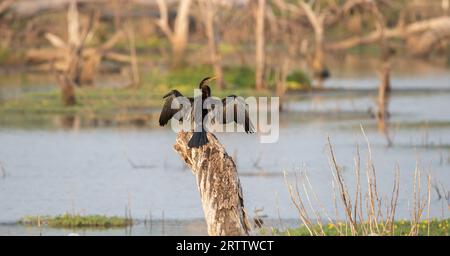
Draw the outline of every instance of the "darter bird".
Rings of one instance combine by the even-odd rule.
[[[199,88],[201,91],[201,105],[197,107],[195,104],[194,98],[191,97],[187,98],[192,106],[191,113],[186,113],[176,120],[183,121],[194,121],[194,127],[195,127],[193,135],[188,143],[188,147],[193,148],[198,148],[208,143],[207,132],[203,123],[206,115],[212,111],[212,121],[220,124],[224,124],[234,122],[238,124],[243,125],[246,133],[255,133],[255,128],[251,122],[247,104],[243,100],[243,99],[235,95],[231,95],[221,100],[217,99],[211,98],[211,90],[208,85],[215,77],[207,77],[200,81]],[[177,108],[172,108],[172,102],[178,97],[185,97],[177,90],[172,90],[162,98],[165,100],[160,116],[159,121],[160,126],[166,125],[170,119],[175,118],[174,115],[183,109],[181,105]],[[212,105],[211,109],[203,108],[203,104],[206,100],[213,104]],[[201,121],[199,117],[195,117],[194,113],[200,113],[194,110],[201,106]],[[217,108],[219,102],[224,108]],[[243,116],[239,116],[239,113],[243,113]],[[197,128],[202,128],[199,132]]]

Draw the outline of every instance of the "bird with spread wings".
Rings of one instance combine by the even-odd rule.
[[[215,78],[213,77],[206,77],[200,82],[199,87],[201,91],[201,95],[198,96],[198,102],[201,104],[195,105],[195,98],[191,97],[186,98],[177,90],[172,90],[163,97],[165,100],[160,116],[159,121],[160,126],[165,126],[173,117],[180,121],[193,121],[195,127],[193,135],[188,144],[189,148],[198,148],[208,143],[204,121],[206,116],[210,117],[211,122],[222,124],[234,122],[244,126],[245,133],[254,133],[255,129],[251,121],[248,106],[242,98],[235,95],[231,95],[223,99],[218,99],[211,97],[211,90],[208,84]],[[177,117],[177,113],[183,110],[182,104],[173,104],[175,100],[181,99],[179,98],[187,99],[192,107],[191,107],[190,111],[186,111]],[[204,108],[204,102],[211,106],[210,108]],[[201,115],[195,115],[196,113],[200,113],[201,110]]]

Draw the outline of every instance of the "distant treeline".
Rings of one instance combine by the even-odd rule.
[[[283,84],[293,70],[308,69],[313,77],[315,86],[321,87],[323,80],[330,76],[332,70],[327,63],[327,56],[337,54],[347,54],[358,48],[360,53],[374,55],[383,61],[393,54],[418,58],[444,58],[449,55],[450,21],[449,0],[396,0],[320,0],[312,1],[290,0],[86,0],[35,1],[28,0],[5,0],[0,3],[0,66],[22,65],[38,71],[64,73],[70,84],[90,84],[99,70],[129,70],[131,85],[140,83],[139,65],[163,65],[169,68],[180,68],[190,65],[210,65],[218,79],[218,88],[225,88],[223,69],[227,66],[249,66],[253,71],[255,89],[262,90],[267,88],[269,77],[275,83]],[[298,62],[306,63],[300,69]]]

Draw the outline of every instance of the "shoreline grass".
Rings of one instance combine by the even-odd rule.
[[[69,107],[64,106],[61,100],[60,91],[56,88],[50,92],[28,93],[16,99],[11,99],[0,103],[0,114],[15,113],[20,114],[73,114],[78,113],[103,115],[114,114],[120,111],[142,111],[150,109],[155,109],[163,105],[162,95],[173,89],[166,86],[159,86],[163,88],[149,88],[149,85],[134,89],[116,88],[76,88],[77,105]],[[252,94],[254,90],[246,89],[242,89],[237,91],[226,90],[215,93],[215,96],[222,97],[233,94],[238,94],[244,96]],[[178,89],[187,96],[191,96],[192,92],[192,86],[179,86]],[[261,92],[262,95],[268,95],[268,92]]]
[[[0,114],[38,114],[42,115],[49,114],[63,114],[110,115],[119,112],[145,112],[146,110],[160,108],[163,104],[162,96],[173,89],[177,89],[184,95],[189,97],[193,95],[193,90],[205,76],[211,76],[213,72],[210,66],[202,65],[193,66],[170,70],[156,69],[141,74],[142,83],[138,86],[132,88],[122,87],[88,86],[75,88],[76,105],[67,107],[62,103],[60,90],[58,86],[46,92],[28,92],[16,98],[0,101]],[[231,95],[237,95],[245,97],[252,96],[269,96],[274,94],[274,88],[258,91],[254,90],[254,72],[252,68],[247,66],[239,66],[237,67],[224,67],[224,81],[226,85],[225,89],[219,90],[212,84],[213,95],[222,98]],[[306,90],[310,88],[311,80],[306,73],[297,69],[288,79],[292,88],[302,88]],[[119,76],[116,80],[123,80]]]
[[[407,220],[403,220],[395,221],[390,231],[384,224],[379,224],[382,232],[376,233],[370,233],[366,235],[379,236],[407,236],[411,234],[414,224],[417,230],[416,236],[450,236],[450,219],[445,219],[441,220],[435,219],[430,220],[429,231],[428,228],[428,221],[424,220],[416,224]],[[351,236],[351,228],[349,224],[344,222],[337,222],[336,224],[332,223],[329,223],[322,226],[323,234],[325,236]],[[297,228],[289,228],[285,230],[281,230],[275,229],[272,231],[273,235],[288,236],[309,236],[311,235],[308,229],[304,224]],[[362,227],[368,223],[358,225],[359,229],[356,234],[360,234],[363,233]],[[316,230],[321,228],[317,225],[313,225],[312,228]],[[267,231],[261,231],[265,233]]]
[[[54,216],[26,216],[19,220],[18,224],[22,225],[31,226],[47,226],[53,228],[121,228],[130,226],[134,225],[132,219],[128,218],[121,217],[115,216],[93,215],[66,214],[65,214]]]

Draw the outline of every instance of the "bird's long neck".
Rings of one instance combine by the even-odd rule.
[[[203,84],[200,88],[202,92],[202,99],[205,99],[211,96],[211,91],[209,87],[210,86],[204,85]]]

